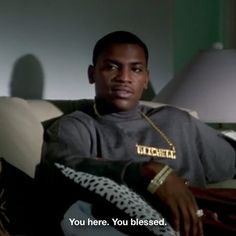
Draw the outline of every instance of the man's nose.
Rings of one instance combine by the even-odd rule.
[[[118,76],[117,74],[117,78],[119,81],[126,82],[131,82],[131,77],[130,70],[127,68],[121,68],[119,71]]]

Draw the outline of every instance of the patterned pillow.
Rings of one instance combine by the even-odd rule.
[[[134,192],[124,185],[120,185],[108,178],[95,176],[90,174],[74,170],[61,164],[55,163],[56,167],[60,170],[63,175],[75,183],[81,186],[86,189],[92,193],[97,195],[103,198],[104,202],[107,202],[120,211],[124,215],[128,217],[128,221],[129,229],[130,230],[129,235],[138,227],[132,227],[132,223],[136,222],[134,226],[140,226],[144,227],[150,235],[168,236],[177,235],[168,222],[164,220],[163,216],[153,208],[140,196]],[[101,211],[106,211],[106,207],[100,207]],[[158,224],[158,222],[165,222],[164,225]],[[114,223],[114,219],[110,219],[110,223]],[[63,220],[69,220],[68,218]],[[68,226],[67,231],[68,233]]]

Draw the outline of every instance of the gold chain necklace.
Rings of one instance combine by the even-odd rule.
[[[98,118],[101,118],[101,116],[98,111],[96,105],[96,103],[94,101],[93,108],[94,112]]]
[[[151,152],[155,154],[151,155],[151,156],[155,156],[159,157],[164,158],[176,159],[176,150],[174,145],[169,139],[161,130],[156,124],[154,124],[152,120],[143,113],[144,112],[139,111],[140,114],[155,131],[160,134],[160,135],[167,143],[170,147],[170,149],[158,148],[151,148],[151,150],[146,150],[150,148],[150,147],[143,146],[139,145],[135,145],[137,146],[137,153],[140,154],[150,154]],[[97,117],[101,118],[101,116],[98,111],[96,105],[96,103],[94,103],[93,106],[94,113],[95,113]]]
[[[156,156],[160,157],[164,157],[172,159],[176,159],[176,150],[174,145],[169,139],[157,125],[153,123],[153,121],[143,113],[144,112],[139,111],[140,115],[144,118],[155,131],[159,133],[161,137],[165,140],[170,147],[172,149],[162,149],[156,148],[155,152]]]

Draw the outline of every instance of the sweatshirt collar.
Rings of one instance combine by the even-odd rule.
[[[117,111],[112,111],[106,103],[95,97],[95,101],[94,112],[95,116],[96,116],[101,119],[115,121],[125,121],[129,120],[140,119],[139,106],[139,104],[138,104],[132,109],[128,111],[123,111],[115,112]]]

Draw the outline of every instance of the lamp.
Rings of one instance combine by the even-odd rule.
[[[222,49],[219,47],[217,48],[211,49],[199,52],[182,72],[171,80],[157,95],[154,100],[160,102],[171,104],[177,106],[188,108],[197,111],[200,119],[205,122],[210,123],[236,123],[236,50],[232,49]]]

